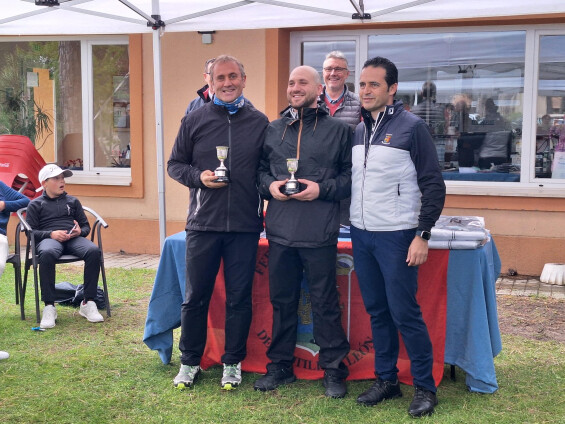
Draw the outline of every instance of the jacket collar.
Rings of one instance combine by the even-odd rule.
[[[387,121],[392,118],[392,116],[396,115],[400,113],[404,110],[403,103],[396,99],[392,105],[387,105],[384,112],[384,116],[382,120],[381,124]],[[361,114],[363,118],[363,121],[368,128],[370,129],[374,121],[373,117],[372,117],[371,113],[362,107],[361,110]]]

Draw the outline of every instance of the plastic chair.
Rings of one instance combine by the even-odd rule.
[[[33,268],[33,274],[35,295],[36,317],[37,322],[40,323],[39,290],[39,284],[38,269],[39,265],[36,250],[36,245],[34,235],[24,216],[27,208],[21,208],[17,213],[21,226],[27,237],[24,267],[24,272],[23,285],[20,292],[20,296],[22,319],[25,319],[23,308],[27,284],[28,272],[30,268]],[[99,214],[90,208],[83,206],[84,211],[90,214],[95,220],[91,227],[90,240],[98,246],[101,252],[100,263],[100,270],[102,278],[107,317],[111,316],[110,304],[108,294],[103,251],[101,229],[109,226]],[[82,259],[73,255],[62,255],[56,262],[56,264],[62,264],[82,261]]]
[[[9,254],[7,258],[6,263],[10,263],[14,266],[15,282],[15,303],[20,305],[21,320],[25,320],[24,304],[22,300],[22,287],[21,264],[21,258],[20,253],[21,249],[20,234],[22,232],[22,228],[21,223],[18,223],[16,227],[15,234],[15,246],[14,253]]]
[[[0,135],[0,179],[7,185],[18,191],[20,191],[29,198],[32,199],[40,195],[35,190],[42,186],[38,179],[39,172],[46,163],[28,137],[17,135]]]

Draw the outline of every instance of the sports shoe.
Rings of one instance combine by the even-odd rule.
[[[42,318],[40,324],[40,328],[46,329],[55,327],[55,321],[57,318],[57,313],[55,307],[52,305],[46,305],[43,310]]]
[[[241,362],[236,364],[223,364],[223,376],[221,380],[221,385],[222,389],[226,390],[230,390],[234,389],[238,387],[242,380],[241,371]]]
[[[434,408],[438,403],[438,401],[435,393],[421,387],[415,386],[415,391],[413,400],[408,410],[409,414],[413,417],[419,417],[433,414]]]
[[[386,399],[392,399],[398,397],[402,397],[402,394],[398,380],[395,382],[384,380],[377,378],[373,385],[365,392],[358,396],[357,401],[359,403],[368,406],[373,406]]]
[[[254,390],[265,391],[273,390],[281,385],[291,383],[295,381],[296,377],[293,372],[291,368],[277,368],[279,369],[268,370],[266,374],[257,380],[254,385]]]
[[[0,360],[8,359],[9,357],[9,353],[4,351],[0,351]]]
[[[191,365],[181,365],[179,372],[174,379],[174,387],[181,389],[188,388],[192,387],[195,381],[201,370],[200,365],[189,366]]]
[[[98,311],[95,301],[88,301],[87,303],[81,302],[79,312],[80,315],[84,317],[90,322],[103,322],[104,320],[102,316]]]

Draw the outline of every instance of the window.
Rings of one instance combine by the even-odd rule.
[[[540,37],[539,46],[538,88],[535,156],[535,178],[565,179],[565,54],[562,49],[565,44],[565,35],[545,35]]]
[[[445,180],[494,181],[520,182],[521,125],[523,116],[522,103],[524,88],[525,32],[511,32],[441,33],[435,34],[369,35],[368,57],[383,56],[392,60],[399,70],[399,86],[396,98],[402,100],[406,108],[424,119],[430,127]]]
[[[291,33],[290,67],[308,64],[320,69],[323,56],[338,45],[355,58],[348,63],[356,86],[362,65],[369,57],[382,56],[391,59],[399,68],[399,85],[396,99],[402,101],[405,107],[424,119],[430,128],[449,194],[561,197],[565,195],[565,56],[562,47],[565,43],[565,25],[532,25],[528,27],[437,28],[308,32]]]
[[[129,113],[130,109],[128,38],[66,39],[43,41],[4,41],[0,43],[0,132],[28,135],[45,160],[73,170],[73,177],[69,178],[70,183],[125,185],[131,184]]]

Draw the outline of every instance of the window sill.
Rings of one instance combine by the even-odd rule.
[[[104,171],[104,174],[98,173],[88,173],[76,172],[70,177],[66,178],[66,182],[70,184],[93,185],[125,186],[131,186],[132,180],[129,168],[126,175],[121,169],[119,173],[108,171]]]
[[[445,181],[447,190],[447,194],[462,195],[475,195],[498,196],[530,197],[551,198],[565,198],[565,192],[564,188],[565,184],[561,183],[532,183],[528,184],[524,183],[515,183],[493,182],[480,185],[472,181]]]

